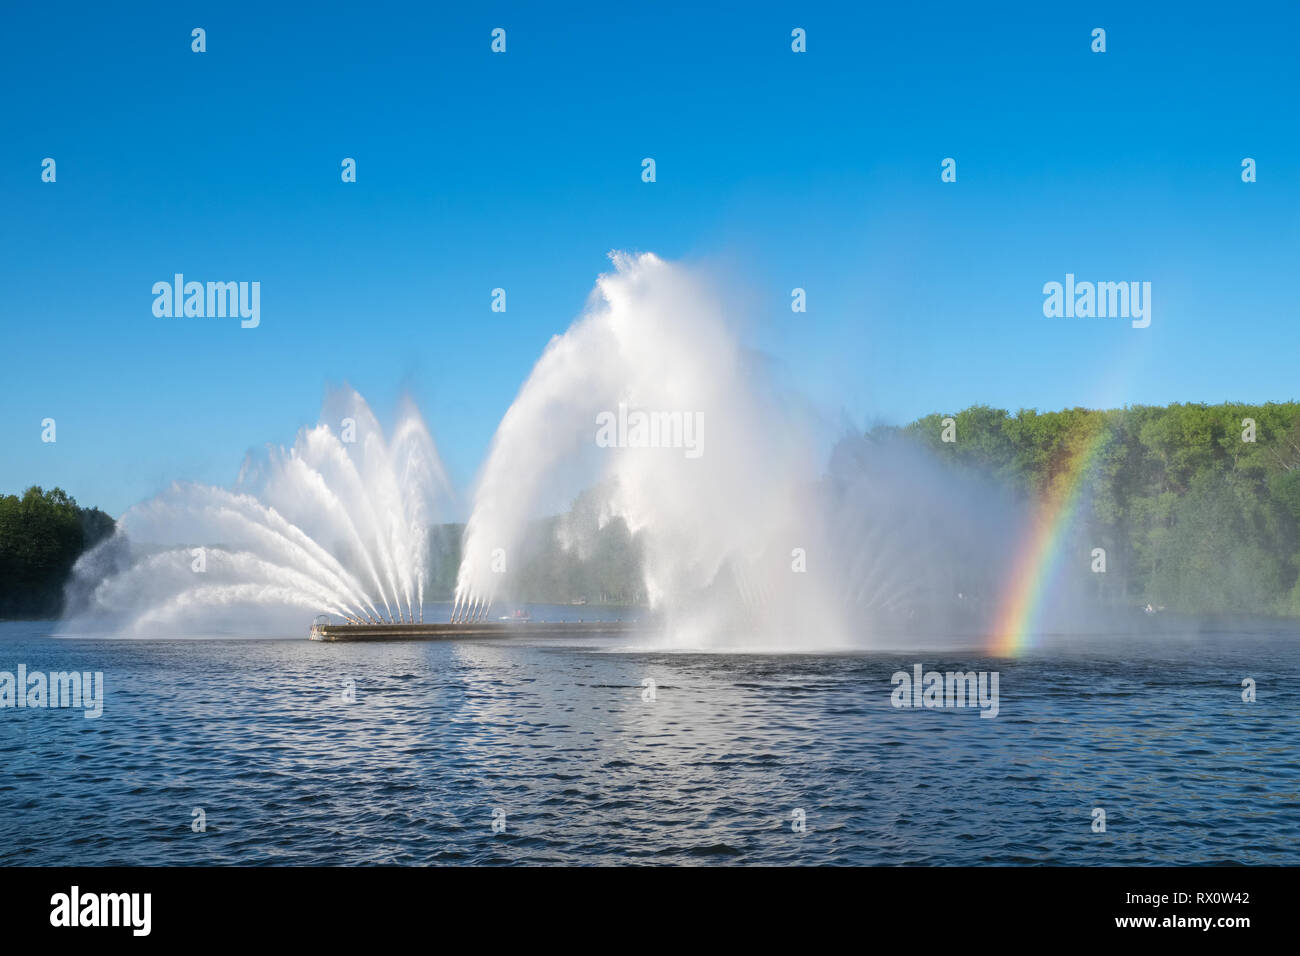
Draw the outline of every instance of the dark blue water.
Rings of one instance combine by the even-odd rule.
[[[49,623],[0,623],[0,670],[101,670],[107,682],[104,715],[91,721],[75,710],[0,709],[0,864],[744,863],[749,864],[1295,864],[1300,862],[1300,639],[1294,634],[1218,634],[1141,644],[1131,639],[1072,642],[1076,649],[1014,661],[935,653],[844,656],[751,656],[627,652],[609,641],[320,644],[307,641],[99,641],[51,639]],[[919,662],[929,669],[998,670],[1000,716],[983,720],[976,709],[895,709],[890,674]],[[1257,681],[1258,702],[1242,703],[1241,680]],[[1106,833],[1092,832],[1094,807],[1106,812]],[[206,832],[192,831],[194,808],[206,813]],[[795,809],[806,813],[806,833],[790,828]],[[504,810],[506,832],[493,833],[492,813]],[[657,683],[654,702],[642,700],[646,677]],[[356,703],[342,702],[345,681],[355,682]]]

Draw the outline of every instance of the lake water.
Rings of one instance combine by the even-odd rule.
[[[949,652],[836,655],[724,655],[629,650],[626,640],[479,640],[325,645],[304,640],[114,641],[51,638],[50,622],[0,622],[0,671],[103,671],[104,716],[87,720],[78,709],[0,709],[0,864],[501,864],[505,863],[844,864],[1300,864],[1300,634],[1222,633],[1154,640],[1076,639],[1048,655],[1007,661]],[[927,670],[998,671],[999,714],[988,720],[975,708],[894,708],[890,675],[919,663]],[[1257,702],[1242,701],[1242,679],[1256,681]],[[1093,832],[1094,808],[1105,810],[1105,832]],[[202,808],[206,830],[194,832],[195,808]],[[504,812],[504,833],[492,829],[497,810]],[[791,828],[801,809],[806,830]]]

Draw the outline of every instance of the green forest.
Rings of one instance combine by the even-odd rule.
[[[1063,494],[1076,469],[1082,477],[1083,518],[1090,540],[1100,542],[1110,556],[1104,598],[1112,603],[1146,603],[1189,614],[1232,613],[1300,616],[1300,402],[1263,404],[1175,404],[1167,407],[1133,406],[1105,412],[1080,408],[1048,413],[975,406],[951,416],[932,414],[901,429],[876,429],[875,437],[903,432],[924,443],[956,469],[987,475],[1032,503]],[[944,441],[944,419],[952,418],[952,441]]]
[[[36,618],[57,616],[62,610],[64,584],[73,565],[81,553],[113,532],[114,522],[111,516],[95,508],[84,509],[60,488],[48,491],[34,485],[20,496],[0,495],[0,618]]]

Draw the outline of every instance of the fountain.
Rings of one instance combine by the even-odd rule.
[[[78,560],[68,587],[64,630],[104,632],[122,636],[276,633],[306,611],[325,612],[353,624],[413,624],[423,620],[424,585],[429,565],[429,530],[452,493],[432,438],[412,403],[404,402],[388,437],[359,393],[347,387],[328,394],[318,425],[301,429],[292,448],[269,447],[245,460],[233,490],[176,481],[159,495],[126,511],[115,534]]]
[[[423,606],[432,528],[453,497],[432,438],[414,407],[405,402],[388,437],[360,395],[348,388],[329,394],[317,426],[301,429],[291,449],[270,447],[246,460],[233,489],[179,482],[124,514],[115,535],[79,560],[69,586],[66,631],[92,630],[130,636],[284,633],[301,629],[304,613],[325,614],[309,630],[318,641],[557,633],[627,633],[637,625],[586,622],[549,625],[491,620],[491,609],[518,587],[509,572],[535,518],[560,511],[581,492],[600,525],[620,518],[638,544],[643,591],[655,611],[657,636],[664,645],[725,650],[858,649],[892,628],[911,637],[922,630],[980,629],[1025,517],[1001,492],[957,475],[911,441],[873,442],[852,431],[838,440],[798,397],[780,387],[769,360],[745,348],[723,298],[699,272],[654,256],[618,254],[611,272],[599,278],[587,312],[550,342],[500,423],[474,490],[449,619],[425,623]],[[581,549],[593,529],[566,525],[554,546]]]

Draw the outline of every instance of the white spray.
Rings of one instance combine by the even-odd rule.
[[[268,447],[264,455],[245,460],[234,490],[176,481],[157,497],[132,508],[122,518],[113,537],[79,559],[69,585],[67,631],[88,630],[131,636],[181,636],[218,633],[273,633],[285,626],[301,630],[303,611],[326,612],[352,621],[413,620],[422,615],[423,586],[429,569],[429,530],[451,493],[434,442],[414,406],[404,402],[389,440],[363,398],[346,387],[328,395],[318,426],[301,429],[292,449]]]

